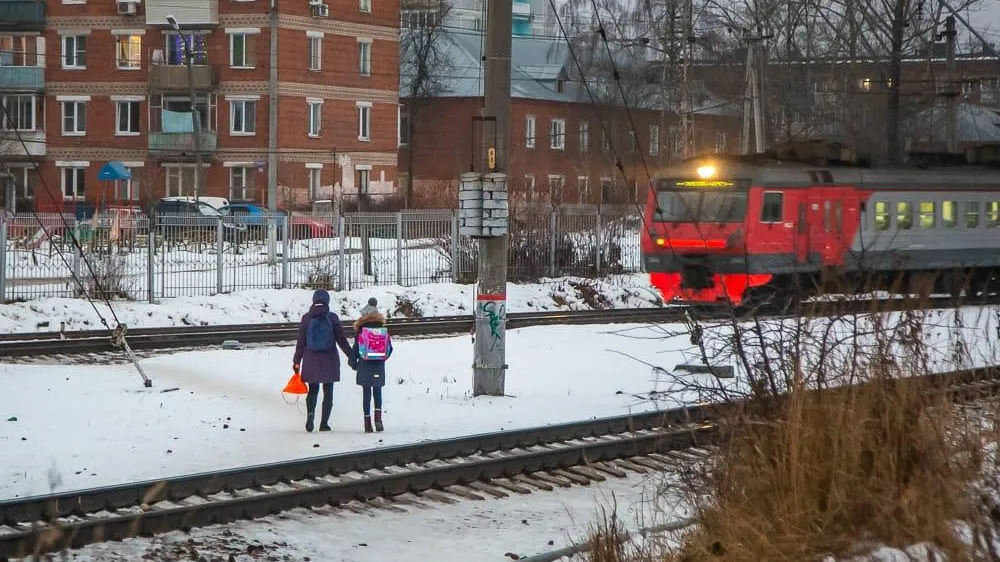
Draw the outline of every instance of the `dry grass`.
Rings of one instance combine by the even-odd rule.
[[[985,444],[992,436],[984,427],[997,428],[995,411],[987,424],[971,419],[966,408],[955,407],[942,392],[929,392],[909,377],[929,373],[933,357],[950,357],[956,367],[969,363],[969,350],[987,334],[945,323],[948,313],[932,317],[913,309],[886,319],[885,311],[872,310],[864,318],[840,316],[841,329],[819,329],[804,318],[776,325],[759,320],[729,323],[728,331],[711,339],[712,327],[704,331],[701,353],[727,352],[742,364],[746,379],[742,396],[717,391],[714,401],[750,400],[724,420],[725,441],[702,467],[688,471],[672,494],[682,493],[697,519],[697,526],[673,547],[627,554],[615,542],[611,517],[591,532],[593,547],[588,559],[594,562],[811,560],[860,555],[877,544],[903,548],[921,542],[933,543],[951,560],[995,560],[983,545],[971,545],[956,531],[955,522],[962,521],[977,529],[988,528],[989,509],[976,492],[986,467]],[[928,337],[932,334],[952,334],[948,343]],[[963,324],[956,313],[952,324]]]

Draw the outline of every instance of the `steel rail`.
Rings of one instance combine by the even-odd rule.
[[[451,486],[487,481],[498,478],[566,468],[602,461],[703,446],[714,442],[718,434],[717,427],[706,422],[665,429],[648,430],[619,434],[614,438],[605,435],[603,439],[565,443],[550,447],[508,449],[494,456],[466,456],[435,465],[392,464],[399,470],[353,478],[328,479],[329,474],[311,473],[282,489],[263,489],[267,486],[250,480],[246,486],[230,488],[227,498],[208,498],[209,494],[192,494],[202,501],[188,502],[175,501],[166,506],[150,506],[145,502],[140,508],[121,513],[71,520],[53,525],[38,524],[0,535],[0,557],[20,557],[82,546],[92,543],[167,532],[264,516],[296,508],[343,504],[356,500],[364,501],[416,492],[445,489]],[[255,492],[237,495],[239,491]]]
[[[133,350],[160,350],[191,346],[217,345],[229,340],[236,340],[242,343],[277,343],[294,341],[298,334],[298,323],[285,324],[229,325],[159,328],[128,330],[127,338]],[[59,332],[36,334],[7,334],[5,338],[0,338],[0,356],[21,357],[37,355],[101,353],[117,351],[107,332],[89,331],[82,333],[67,332],[67,337],[61,337]],[[589,311],[572,311],[508,314],[507,327],[514,328],[547,325],[606,324],[656,321],[673,322],[682,319],[682,313],[675,307]],[[387,323],[394,334],[400,336],[439,335],[468,332],[473,328],[473,316],[454,316],[398,319],[389,319]],[[344,327],[349,337],[353,335],[353,320],[344,320]]]

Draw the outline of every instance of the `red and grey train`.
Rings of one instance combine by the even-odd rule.
[[[821,166],[775,152],[743,156],[716,155],[689,159],[656,173],[645,211],[641,248],[646,271],[666,302],[743,304],[753,296],[778,294],[830,285],[830,279],[838,280],[836,294],[903,287],[908,291],[986,294],[997,283],[1000,272],[1000,170],[988,165],[956,164],[871,167],[822,160]]]

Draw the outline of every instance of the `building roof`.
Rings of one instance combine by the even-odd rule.
[[[960,102],[957,106],[957,140],[961,143],[971,143],[1000,142],[1000,111],[992,108]],[[947,121],[946,107],[940,105],[918,113],[914,121],[914,132],[916,137],[921,140],[933,140],[944,141],[947,135],[945,129]]]

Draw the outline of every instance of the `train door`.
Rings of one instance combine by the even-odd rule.
[[[815,187],[810,189],[807,199],[807,220],[809,263],[817,266],[829,241],[829,237],[824,227],[824,203],[829,199],[822,188]]]
[[[808,213],[809,204],[808,197],[809,190],[802,190],[796,199],[795,220],[795,232],[794,230],[796,258],[798,264],[809,264],[810,236]]]

